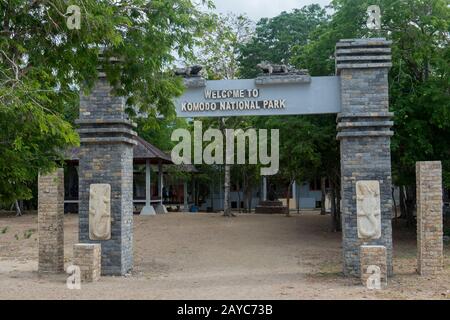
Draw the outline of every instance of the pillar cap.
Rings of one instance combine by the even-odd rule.
[[[339,75],[341,70],[346,69],[357,69],[380,68],[388,68],[392,67],[391,45],[393,41],[389,41],[384,38],[370,38],[366,39],[341,39],[336,45],[336,49],[335,54],[336,58],[336,74]]]

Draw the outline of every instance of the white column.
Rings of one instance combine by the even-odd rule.
[[[263,176],[263,184],[262,189],[263,201],[267,201],[267,177],[265,176]]]
[[[150,161],[148,158],[146,161],[146,182],[145,193],[146,201],[145,205],[141,211],[140,215],[155,215],[155,213],[154,209],[151,205],[151,174]]]

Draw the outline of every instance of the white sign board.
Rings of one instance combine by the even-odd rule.
[[[175,101],[178,117],[192,118],[197,117],[259,116],[325,114],[339,113],[341,108],[340,98],[339,77],[331,76],[329,77],[312,77],[310,83],[277,83],[260,85],[256,84],[255,79],[235,80],[222,80],[206,81],[206,86],[186,89],[185,93]]]

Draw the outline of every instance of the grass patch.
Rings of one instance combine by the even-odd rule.
[[[36,229],[29,229],[25,231],[23,235],[23,236],[25,239],[29,239],[36,231]]]

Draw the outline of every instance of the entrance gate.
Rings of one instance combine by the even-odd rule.
[[[342,224],[344,274],[358,276],[360,272],[359,250],[362,244],[386,246],[388,274],[392,274],[392,240],[391,217],[392,213],[390,140],[393,114],[389,112],[388,73],[391,63],[390,42],[383,39],[353,39],[340,41],[336,46],[336,76],[326,77],[314,77],[301,73],[262,76],[252,80],[229,80],[207,81],[199,77],[186,79],[187,90],[183,96],[175,101],[178,117],[218,117],[266,115],[337,114],[337,138],[340,142],[341,156],[341,172]],[[121,275],[131,270],[133,258],[132,239],[132,176],[133,124],[127,120],[123,99],[109,94],[110,87],[102,74],[91,95],[81,97],[79,118],[81,144],[79,184],[80,200],[79,213],[80,217],[79,242],[102,243],[102,274]],[[89,235],[89,204],[90,184],[111,184],[111,234],[109,239],[93,240]]]

